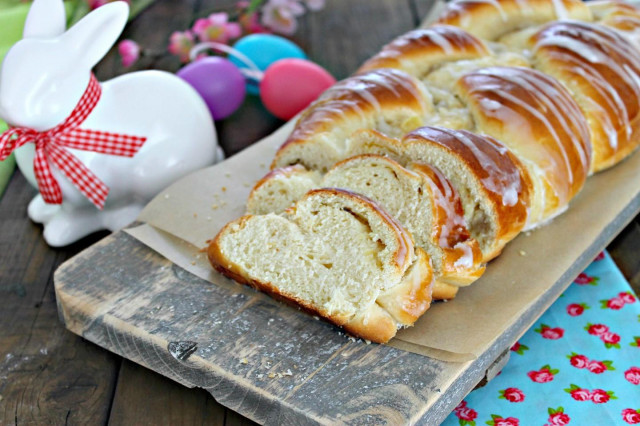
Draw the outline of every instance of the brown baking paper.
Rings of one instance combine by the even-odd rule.
[[[581,193],[573,200],[568,211],[540,229],[521,235],[509,244],[502,255],[488,265],[485,275],[471,286],[461,289],[453,301],[436,303],[412,328],[401,330],[389,344],[398,348],[449,361],[465,361],[480,355],[525,317],[529,326],[571,281],[608,242],[624,224],[618,222],[630,220],[640,206],[640,152],[610,170],[591,176]],[[179,181],[160,194],[145,208],[139,219],[147,224],[128,231],[135,237],[179,266],[212,283],[228,285],[229,280],[209,268],[204,252],[200,252],[226,223],[244,214],[246,199],[253,184],[265,174],[276,150],[286,138],[293,126],[292,121],[273,134],[220,164],[197,172]]]

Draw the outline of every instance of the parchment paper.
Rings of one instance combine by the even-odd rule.
[[[515,322],[533,304],[539,301],[555,285],[567,286],[579,271],[567,278],[566,271],[579,262],[585,266],[590,259],[584,259],[585,252],[596,253],[614,236],[603,232],[626,208],[626,217],[631,218],[640,206],[640,153],[636,153],[628,159],[610,170],[591,176],[581,193],[573,200],[568,211],[544,227],[520,236],[509,244],[502,255],[490,263],[484,276],[469,287],[461,289],[453,301],[437,303],[411,328],[400,331],[390,344],[399,348],[441,359],[459,362],[479,356]],[[139,219],[147,224],[128,231],[135,237],[179,266],[212,283],[228,285],[229,280],[213,271],[200,251],[225,223],[244,215],[246,199],[253,184],[265,174],[276,150],[285,139],[294,125],[290,122],[275,133],[222,163],[195,173],[174,184],[158,196],[145,208]]]

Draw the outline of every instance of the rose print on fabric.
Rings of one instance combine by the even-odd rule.
[[[580,273],[578,277],[573,282],[579,285],[593,285],[593,286],[597,285],[599,281],[599,277],[594,276],[590,276],[586,274],[583,272],[584,273]]]
[[[590,307],[585,303],[576,304],[578,303],[573,303],[569,305],[568,305],[566,309],[568,314],[571,316],[579,316],[583,314],[585,310],[590,309]]]
[[[492,419],[485,422],[487,425],[494,426],[519,426],[519,419],[514,417],[510,417],[504,418],[502,416],[495,414],[491,414]]]
[[[547,420],[548,423],[544,426],[561,426],[569,424],[570,420],[570,416],[564,413],[564,408],[561,406],[556,409],[549,407],[548,409],[549,417]]]
[[[619,297],[614,297],[616,298],[600,300],[601,306],[602,309],[606,309],[619,310],[623,308],[625,304],[625,300]]]
[[[621,413],[623,421],[624,421],[629,424],[639,424],[640,422],[640,409],[639,409],[625,408],[627,409],[623,409]]]
[[[459,426],[465,426],[467,425],[472,426],[476,426],[475,420],[477,417],[477,413],[474,409],[467,407],[467,402],[463,400],[453,411],[455,416],[459,419]]]
[[[566,357],[569,358],[571,365],[579,369],[586,369],[591,372],[597,374],[601,374],[608,370],[616,370],[613,366],[613,361],[609,360],[597,361],[599,360],[591,360],[585,356],[573,352]]]
[[[519,355],[523,355],[526,350],[529,350],[529,347],[525,345],[523,345],[518,342],[517,342],[509,349],[512,351],[518,354]]]
[[[556,340],[562,338],[564,334],[564,329],[558,327],[552,328],[545,324],[541,324],[539,328],[538,328],[533,331],[540,333],[543,338],[552,340]]]
[[[553,381],[555,374],[559,373],[559,369],[553,369],[548,365],[544,365],[538,370],[529,371],[527,374],[532,381],[538,383],[544,383],[548,382]]]
[[[602,404],[607,402],[612,399],[617,399],[613,391],[608,391],[601,389],[590,390],[571,383],[570,388],[563,389],[568,393],[569,393],[574,400],[579,401],[590,401],[596,404]]]
[[[526,395],[520,389],[512,387],[499,391],[500,394],[499,399],[505,399],[510,402],[514,402],[515,403],[524,401]]]
[[[600,261],[604,259],[605,257],[605,255],[603,251],[601,251],[594,259],[594,261]]]
[[[632,304],[636,301],[636,297],[630,292],[621,292],[615,297],[610,299],[606,299],[600,300],[602,310],[603,309],[621,310],[626,304]]]
[[[594,324],[588,323],[584,328],[589,334],[597,336],[602,340],[605,345],[607,349],[613,348],[620,349],[620,335],[617,334],[610,331],[608,326],[601,324]]]
[[[640,336],[635,336],[634,335],[633,340],[630,344],[630,346],[639,347],[640,349]]]
[[[636,385],[640,385],[640,368],[638,367],[633,366],[629,368],[629,369],[625,371],[624,376],[626,380],[632,384]]]

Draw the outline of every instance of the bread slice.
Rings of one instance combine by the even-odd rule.
[[[410,235],[375,203],[364,197],[347,191],[335,189],[318,189],[309,192],[284,214],[247,215],[226,225],[209,245],[208,254],[211,263],[216,270],[238,281],[293,303],[328,320],[355,335],[376,342],[385,342],[392,338],[399,327],[412,325],[430,306],[433,277],[428,255],[420,249],[416,249]]]
[[[435,277],[433,298],[438,300],[455,298],[459,286],[466,286],[479,278],[484,271],[481,252],[476,241],[471,238],[464,224],[463,210],[458,194],[442,174],[426,165],[412,164],[414,171],[406,169],[392,159],[372,154],[367,154],[350,158],[337,164],[320,180],[310,178],[318,175],[297,165],[272,171],[255,186],[248,200],[248,212],[254,214],[265,210],[265,205],[273,208],[273,212],[282,212],[299,198],[298,194],[320,187],[331,187],[345,189],[365,196],[380,204],[383,209],[397,220],[412,235],[417,246],[425,250],[432,260]]]
[[[374,131],[363,131],[356,133],[350,141],[349,156],[364,153],[376,153],[394,158],[402,164],[408,165],[415,163],[432,165],[446,177],[459,194],[462,203],[466,225],[473,239],[477,241],[482,252],[482,262],[487,262],[497,256],[505,245],[519,233],[525,225],[529,207],[532,184],[527,171],[517,157],[493,138],[478,135],[465,131],[457,131],[435,127],[425,127],[409,133],[401,140],[388,138]]]

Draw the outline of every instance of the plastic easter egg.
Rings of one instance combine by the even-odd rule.
[[[260,85],[260,96],[265,107],[275,116],[284,120],[288,120],[304,109],[324,91],[335,83],[336,79],[323,68],[312,62],[301,59],[283,59],[271,65],[266,71]]]
[[[208,107],[214,120],[224,119],[237,110],[243,102],[246,94],[244,77],[238,68],[227,59],[219,57],[205,57],[190,64],[178,71],[177,75],[186,81],[201,95]]]
[[[265,71],[271,64],[281,59],[292,58],[306,59],[306,56],[302,49],[292,42],[282,37],[269,34],[254,34],[243,37],[234,44],[233,48],[251,60],[261,71]],[[249,79],[247,82],[247,92],[258,95],[259,91],[258,85],[253,81]],[[231,61],[240,68],[247,68],[249,67],[236,57],[231,56]]]

